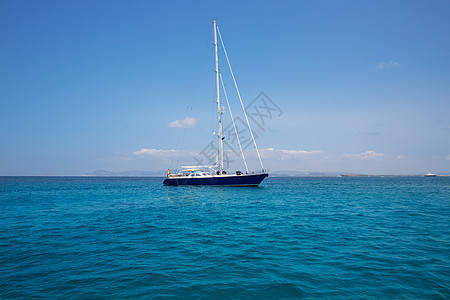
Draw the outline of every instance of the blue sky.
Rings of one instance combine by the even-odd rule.
[[[175,165],[174,160],[189,164],[198,153],[213,140],[214,122],[214,97],[212,63],[212,18],[217,19],[245,103],[249,103],[262,91],[282,110],[282,115],[267,121],[263,130],[255,128],[265,167],[272,170],[349,172],[375,174],[420,174],[425,172],[450,173],[450,1],[403,1],[91,1],[0,1],[0,175],[77,175],[101,169],[113,171],[136,170],[162,170]],[[188,128],[176,128],[185,117],[191,117]]]

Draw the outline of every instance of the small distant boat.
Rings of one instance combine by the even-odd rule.
[[[424,177],[436,177],[437,175],[438,174],[434,174],[430,172],[426,174],[425,173]]]
[[[224,159],[222,123],[222,116],[224,109],[221,105],[219,89],[219,84],[221,79],[221,73],[219,72],[218,55],[218,45],[217,32],[224,45],[217,27],[216,20],[213,19],[214,33],[215,73],[217,113],[218,129],[218,140],[217,161],[212,165],[190,166],[182,166],[183,171],[176,174],[171,174],[170,168],[167,173],[167,177],[163,182],[164,185],[174,186],[187,185],[227,186],[258,186],[265,178],[269,176],[268,172],[264,169],[261,158],[243,104],[238,90],[237,90],[244,114],[261,167],[261,171],[249,171],[239,139],[236,127],[233,120],[233,124],[246,171],[238,171],[228,174],[224,169]],[[231,108],[229,108],[231,119],[232,117]],[[234,80],[230,64],[229,67]],[[227,97],[225,92],[225,97],[228,103]],[[225,56],[227,56],[225,49],[224,50]],[[237,88],[236,81],[235,83],[236,90]],[[228,56],[227,59],[229,64]]]

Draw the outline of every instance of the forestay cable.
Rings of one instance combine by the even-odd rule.
[[[232,69],[223,41],[220,32],[219,28],[217,26],[217,31],[223,48],[224,52],[230,71],[240,102],[242,108],[246,119],[247,124],[249,128],[250,132],[257,155],[261,166],[264,173],[264,167],[256,144],[252,130],[245,110],[237,84]]]

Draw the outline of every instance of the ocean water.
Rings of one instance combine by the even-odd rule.
[[[450,177],[429,178],[415,177],[389,178],[267,178],[259,188],[234,187],[167,187],[162,185],[162,178],[10,177],[0,177],[0,298],[101,299],[139,299],[170,298],[193,299],[283,299],[314,298],[341,299],[450,299]]]

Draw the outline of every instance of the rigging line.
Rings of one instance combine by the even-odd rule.
[[[197,97],[197,93],[201,75],[203,68],[201,62],[205,61],[205,57],[208,49],[208,45],[211,39],[212,32],[212,28],[210,28],[207,38],[204,42],[202,54],[200,58],[200,62],[198,63],[198,67],[196,79],[189,97],[189,100],[186,107],[184,117],[185,120],[191,118],[193,108]],[[180,155],[179,151],[182,151],[185,141],[188,129],[189,128],[183,128],[177,140],[176,146],[174,151],[171,156],[170,168],[171,170],[176,156],[178,153],[178,158],[175,166],[177,171],[180,163]]]
[[[262,162],[261,157],[256,144],[252,130],[245,110],[237,84],[232,69],[222,38],[220,32],[219,28],[217,26],[217,31],[221,42],[228,65],[235,85],[239,100],[245,116],[250,132],[253,142],[256,151],[258,156],[259,161],[263,171],[264,171],[264,167]]]
[[[243,150],[242,149],[242,148],[237,130],[234,120],[230,105],[228,99],[227,95],[223,81],[222,75],[220,73],[219,75],[225,98],[227,102],[227,104],[234,129],[237,139],[240,150],[246,170],[247,174],[249,172],[247,165]]]

